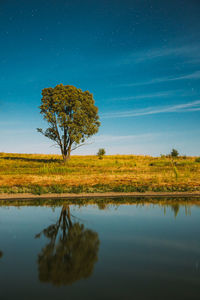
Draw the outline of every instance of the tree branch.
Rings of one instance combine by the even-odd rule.
[[[73,151],[82,146],[87,145],[93,144],[93,142],[89,142],[91,143],[83,143],[78,145],[71,149],[71,151]]]

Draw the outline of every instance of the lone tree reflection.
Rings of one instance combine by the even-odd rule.
[[[89,277],[92,274],[94,265],[98,258],[99,241],[98,234],[91,230],[84,228],[84,225],[77,222],[73,223],[70,216],[69,206],[63,206],[58,222],[49,226],[36,236],[38,239],[43,233],[50,241],[42,250],[38,257],[38,268],[40,281],[45,282],[50,282],[55,285],[68,285],[81,279]]]
[[[3,252],[1,250],[0,253],[0,259],[3,255]]]

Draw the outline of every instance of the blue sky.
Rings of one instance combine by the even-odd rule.
[[[149,154],[154,156],[169,153],[174,146],[181,154],[192,155],[200,155],[200,4],[199,0],[170,0],[166,1],[146,0],[100,0],[71,1],[65,0],[0,0],[0,151],[27,153],[59,153],[59,149],[53,147],[50,141],[35,131],[37,127],[46,127],[39,112],[42,88],[53,87],[58,84],[71,85],[92,92],[99,111],[101,126],[98,134],[91,139],[90,144],[77,150],[73,154],[95,154],[99,148],[105,147],[107,154]]]

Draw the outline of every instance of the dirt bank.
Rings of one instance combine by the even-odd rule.
[[[133,192],[127,193],[117,192],[107,192],[103,193],[86,193],[74,194],[76,193],[47,194],[37,195],[25,193],[23,194],[0,194],[0,200],[16,200],[20,199],[24,200],[26,199],[28,200],[33,199],[60,198],[83,198],[87,197],[91,198],[96,197],[122,197],[126,196],[133,197],[176,197],[180,196],[183,197],[200,197],[200,192],[148,192],[143,193]]]

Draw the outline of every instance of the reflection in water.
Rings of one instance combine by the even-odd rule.
[[[98,260],[99,239],[97,233],[89,229],[85,229],[83,224],[77,222],[73,223],[70,214],[69,206],[63,206],[58,222],[47,227],[40,233],[35,236],[39,238],[42,234],[51,241],[47,244],[38,255],[38,264],[39,278],[41,282],[50,282],[55,285],[66,285],[71,284],[76,281],[91,276],[95,262]]]
[[[173,211],[175,219],[176,218],[180,210],[181,205],[175,202],[175,203],[170,204],[168,205],[164,205],[164,215],[166,215],[166,211],[167,207],[171,207],[172,212]],[[185,216],[191,216],[191,207],[187,205],[184,206],[185,210]]]
[[[183,208],[184,207],[185,216],[191,216],[191,208],[193,205],[192,199],[188,202],[185,200],[180,201],[182,200],[177,201],[173,199],[174,200],[170,202],[170,201],[163,198],[164,199],[156,199],[156,201],[152,201],[152,199],[144,200],[142,200],[133,202],[133,199],[127,199],[125,203],[120,203],[116,201],[113,203],[105,202],[105,199],[102,201],[97,202],[96,205],[97,205],[99,210],[106,210],[113,209],[113,207],[116,211],[122,205],[135,205],[139,207],[149,206],[150,208],[154,207],[154,205],[158,206],[163,207],[164,214],[165,216],[169,207],[173,213],[175,218],[177,217],[180,211],[181,207]],[[195,205],[200,206],[200,202],[196,200]]]
[[[67,298],[75,300],[86,299],[133,300],[131,299],[149,300],[159,299],[166,300],[199,299],[200,271],[200,198],[191,199],[157,198],[148,199],[140,198],[124,198],[118,200],[109,198],[103,199],[82,199],[71,206],[69,212],[69,200],[59,201],[48,199],[36,202],[30,200],[30,206],[25,202],[19,202],[20,208],[10,205],[14,202],[9,202],[8,207],[0,207],[0,300],[23,299],[33,300],[38,299],[47,300],[63,299]],[[35,240],[34,235],[41,231]],[[83,205],[89,201],[91,205]],[[87,224],[80,219],[87,220]]]
[[[168,207],[169,208],[170,208],[173,213],[175,218],[177,217],[182,206],[183,207],[184,207],[185,216],[191,216],[191,202],[188,206],[188,204],[184,205],[174,201],[175,202],[171,203],[168,204],[160,202],[156,203],[156,207],[157,206],[163,207],[164,215],[166,215]],[[113,204],[105,203],[99,202],[101,203],[97,203],[98,209],[103,210],[108,210],[109,208],[117,210],[119,207],[120,209],[120,205],[119,203]],[[150,201],[147,202],[137,203],[126,203],[126,205],[135,205],[138,207],[150,206],[150,208],[154,207],[155,203],[151,203]],[[200,204],[199,202],[198,205]]]
[[[178,204],[173,204],[175,205],[171,205],[172,210],[173,210],[175,218],[177,216],[180,209],[180,205]]]

